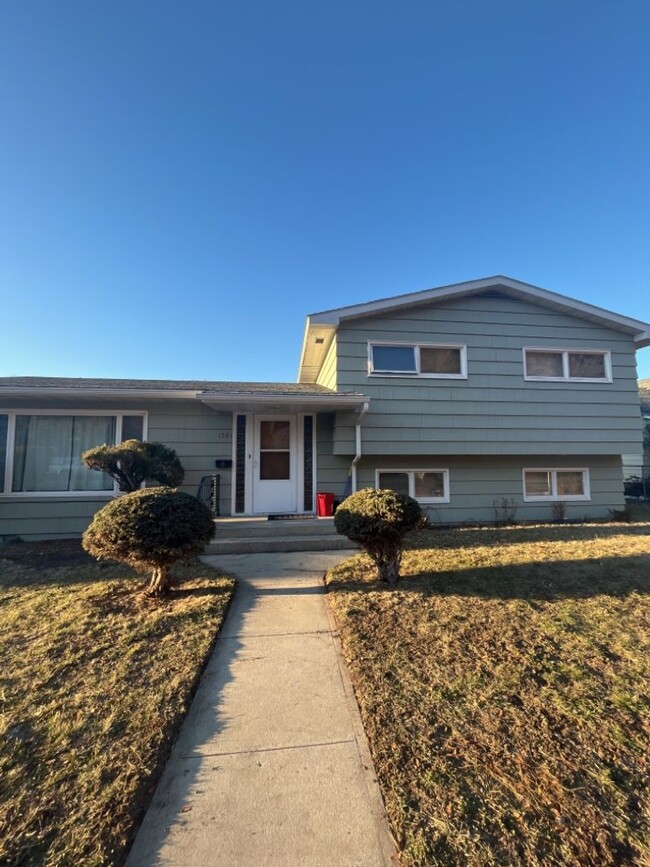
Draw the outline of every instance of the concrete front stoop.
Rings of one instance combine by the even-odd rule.
[[[334,527],[333,518],[310,518],[284,520],[269,520],[265,518],[235,518],[217,519],[215,536],[206,550],[206,555],[227,554],[320,551],[347,550],[354,546],[348,539],[338,534]]]
[[[126,867],[394,867],[398,864],[363,727],[323,587],[323,573],[355,551],[340,552],[231,555],[205,558],[210,564],[238,576],[235,596],[212,656],[127,861]]]

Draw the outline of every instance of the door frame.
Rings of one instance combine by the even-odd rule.
[[[292,413],[275,414],[271,413],[259,413],[254,415],[252,420],[253,436],[252,483],[252,510],[255,515],[265,514],[282,513],[292,514],[297,513],[299,502],[299,465],[298,456],[299,450],[298,433],[298,425],[296,415]],[[287,496],[291,499],[293,505],[289,508],[281,506],[268,508],[268,502],[266,508],[258,507],[258,502],[263,498],[258,485],[263,481],[258,479],[259,467],[261,460],[261,439],[260,434],[261,424],[266,421],[288,421],[290,426],[289,447],[289,479],[277,480],[286,483],[286,490],[290,492]]]
[[[261,418],[267,420],[292,418],[294,422],[295,438],[292,459],[295,463],[296,471],[296,514],[313,514],[315,510],[317,483],[317,412],[288,412],[263,412],[233,411],[232,417],[233,467],[231,477],[231,503],[230,514],[235,517],[259,517],[273,512],[255,512],[254,489],[257,420]],[[246,416],[245,449],[245,470],[244,497],[245,507],[243,512],[235,512],[237,463],[237,416]],[[312,445],[312,470],[313,492],[311,509],[304,509],[304,486],[305,482],[304,461],[305,450],[304,435],[304,420],[307,415],[313,418]]]

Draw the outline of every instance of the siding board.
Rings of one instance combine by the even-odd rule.
[[[597,453],[613,455],[640,450],[641,430],[633,339],[627,333],[510,297],[472,297],[343,322],[339,327],[337,345],[338,390],[358,390],[370,396],[370,411],[362,423],[363,454],[425,454],[458,452],[459,446],[466,454],[560,454]],[[467,380],[367,376],[367,344],[373,340],[410,340],[431,343],[467,343],[468,376]],[[578,349],[601,349],[611,351],[613,383],[540,382],[524,380],[522,348],[528,345]],[[348,420],[337,419],[334,428],[333,452],[346,455],[353,449],[354,431]]]

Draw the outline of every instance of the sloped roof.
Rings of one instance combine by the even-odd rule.
[[[112,400],[133,398],[140,399],[195,399],[216,410],[233,411],[284,411],[303,412],[345,410],[360,410],[368,401],[367,396],[356,392],[334,391],[318,384],[212,381],[200,380],[151,380],[39,377],[0,377],[0,397],[38,398],[76,398]]]
[[[244,382],[189,380],[152,380],[48,377],[0,377],[0,393],[6,389],[16,390],[20,389],[31,390],[41,389],[64,390],[123,391],[132,390],[136,392],[148,391],[165,392],[187,392],[191,395],[200,392],[212,392],[222,394],[267,394],[274,395],[297,394],[315,395],[322,394],[333,394],[332,390],[316,384],[257,382]]]
[[[307,317],[298,375],[298,382],[309,383],[315,381],[340,323],[352,319],[383,314],[411,307],[435,303],[489,291],[497,291],[504,294],[577,316],[627,333],[633,336],[638,348],[650,345],[650,324],[621,315],[570,297],[501,275],[489,277],[395,296],[375,301],[318,312]]]

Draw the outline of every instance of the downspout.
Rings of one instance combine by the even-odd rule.
[[[362,455],[361,428],[361,423],[363,418],[369,409],[369,401],[365,401],[362,408],[359,412],[357,421],[355,427],[355,438],[356,452],[352,462],[350,472],[352,493],[357,492],[357,465]]]

